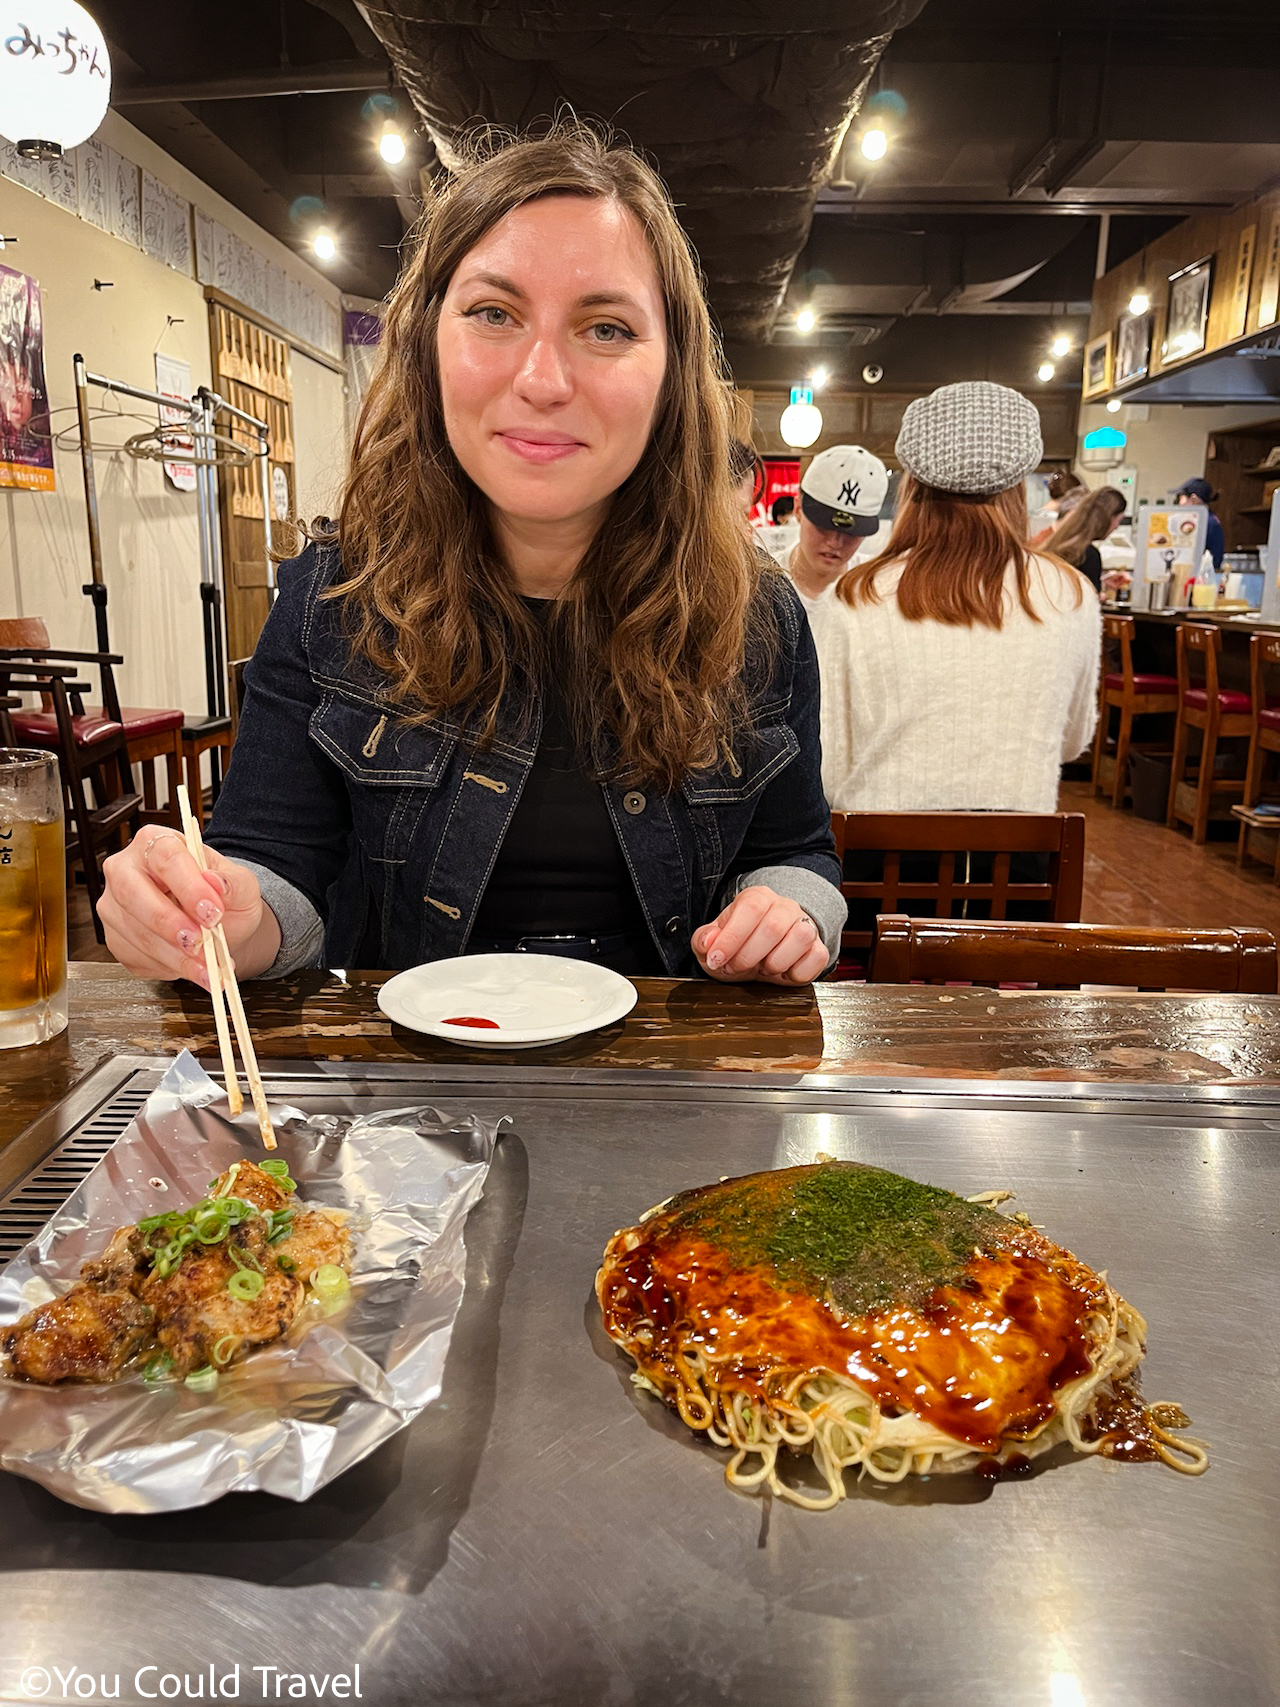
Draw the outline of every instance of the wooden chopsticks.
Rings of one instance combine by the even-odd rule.
[[[277,1143],[256,1056],[222,923],[210,929],[202,927],[202,941],[231,1116],[236,1118],[243,1110],[244,1103],[237,1076],[226,1011],[229,1006],[253,1104],[265,1148],[275,1150]],[[185,784],[176,789],[187,847],[201,870],[208,870],[202,836],[194,817]]]

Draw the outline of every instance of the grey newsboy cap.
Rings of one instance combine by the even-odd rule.
[[[1044,453],[1038,411],[1028,399],[1010,388],[986,381],[952,383],[911,402],[905,412],[895,451],[904,468],[924,484],[941,490],[976,495],[990,495],[1014,486],[1038,467]]]

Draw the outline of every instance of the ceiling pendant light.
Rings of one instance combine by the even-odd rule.
[[[823,418],[819,409],[813,404],[811,386],[792,386],[790,405],[783,411],[779,425],[780,435],[788,446],[795,449],[805,449],[812,445],[822,432]]]
[[[878,126],[873,126],[863,133],[860,144],[861,152],[867,160],[876,161],[883,159],[888,152],[888,136],[886,131]]]
[[[1058,334],[1053,340],[1050,347],[1051,356],[1059,359],[1065,357],[1071,350],[1071,338],[1065,334]]]
[[[1041,383],[1046,383],[1054,378],[1056,370],[1052,362],[1046,361],[1041,363],[1037,371],[1037,378]]]
[[[406,156],[407,148],[404,136],[394,124],[388,124],[383,130],[379,143],[379,152],[383,161],[390,165],[397,165],[403,162]]]
[[[90,14],[74,0],[24,0],[23,6],[6,5],[2,29],[4,51],[0,53],[0,135],[14,144],[21,156],[52,160],[90,138],[102,123],[111,97],[111,72],[109,54],[102,32]]]
[[[327,262],[333,260],[337,253],[337,244],[333,235],[327,228],[323,228],[314,235],[312,242],[312,247],[315,254],[321,261]]]
[[[796,326],[798,331],[803,334],[811,333],[816,325],[817,318],[815,313],[810,307],[805,307],[798,312],[796,318]]]

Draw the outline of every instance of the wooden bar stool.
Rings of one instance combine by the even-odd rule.
[[[1280,666],[1280,634],[1254,634],[1250,643],[1250,667],[1252,718],[1252,729],[1243,803],[1246,808],[1252,808],[1258,803],[1262,790],[1266,756],[1268,752],[1280,753],[1280,703],[1265,690],[1268,667]]]
[[[1166,823],[1172,829],[1181,821],[1191,824],[1193,843],[1204,843],[1215,797],[1243,797],[1244,779],[1217,779],[1214,771],[1219,740],[1249,738],[1254,727],[1250,694],[1219,687],[1220,629],[1210,624],[1182,623],[1177,627],[1178,709],[1171,782]],[[1191,728],[1203,732],[1199,768],[1194,786],[1184,779]],[[1203,680],[1193,678],[1192,667],[1203,664]]]
[[[224,777],[232,745],[232,719],[230,715],[218,716],[194,716],[187,719],[181,731],[181,748],[185,769],[185,779],[194,817],[202,829],[204,822],[203,787],[201,773],[201,757],[207,750],[217,750],[220,754],[221,773]],[[219,779],[216,770],[214,775],[213,800],[217,797]]]
[[[1132,653],[1136,621],[1129,615],[1103,614],[1103,637],[1119,643],[1121,671],[1102,674],[1100,682],[1099,715],[1093,755],[1093,788],[1095,795],[1105,791],[1104,767],[1111,708],[1120,709],[1111,804],[1118,809],[1123,805],[1128,785],[1128,772],[1134,717],[1161,713],[1174,715],[1178,709],[1178,682],[1175,677],[1134,672]]]
[[[82,698],[73,707],[77,712],[121,722],[125,731],[130,765],[137,764],[142,768],[143,786],[142,822],[163,823],[180,827],[176,789],[182,778],[184,713],[179,708],[121,707],[115,694],[110,665],[123,662],[122,656],[65,651],[52,646],[46,622],[40,616],[0,619],[0,647],[24,649],[31,658],[74,660],[99,667],[103,705],[84,707]],[[167,800],[163,808],[158,804],[156,762],[162,758],[166,763]],[[51,704],[46,698],[43,710],[43,734],[52,734],[54,722]]]

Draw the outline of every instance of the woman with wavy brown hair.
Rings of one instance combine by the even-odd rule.
[[[1114,532],[1125,514],[1128,501],[1119,489],[1104,486],[1084,496],[1059,523],[1049,536],[1042,548],[1045,553],[1059,558],[1077,568],[1099,593],[1102,589],[1103,566],[1097,544]]]
[[[819,774],[816,659],[795,595],[745,538],[729,481],[730,401],[693,258],[660,181],[642,160],[578,125],[558,125],[546,137],[482,149],[435,201],[388,309],[381,360],[359,426],[341,512],[280,575],[280,594],[252,662],[233,764],[209,833],[211,874],[200,875],[174,832],[148,827],[108,865],[102,916],[113,952],[137,973],[202,979],[198,927],[221,918],[242,974],[282,973],[312,962],[397,968],[466,952],[525,948],[599,961],[626,972],[683,973],[700,964],[713,978],[805,982],[821,972],[835,952],[845,912]]]

